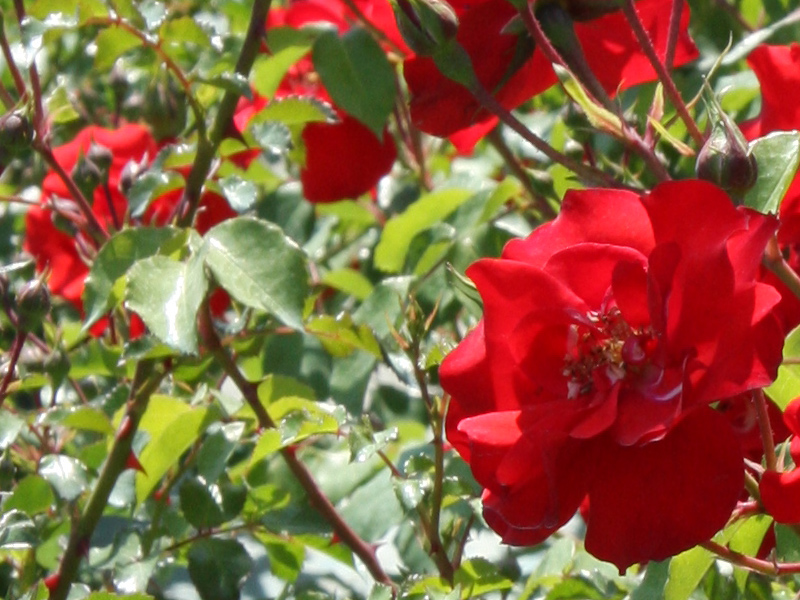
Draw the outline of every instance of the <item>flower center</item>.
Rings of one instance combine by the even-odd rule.
[[[567,378],[568,398],[573,399],[597,390],[607,390],[619,381],[641,374],[649,362],[655,347],[655,340],[651,327],[633,329],[623,318],[618,308],[614,307],[605,312],[590,311],[580,322],[571,324],[569,332],[563,374]]]

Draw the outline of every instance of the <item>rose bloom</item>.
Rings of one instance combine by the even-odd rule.
[[[513,109],[558,82],[555,73],[541,51],[532,49],[533,43],[528,34],[507,26],[519,14],[509,0],[449,0],[459,19],[459,26],[456,38],[471,57],[477,77],[505,108]],[[405,61],[404,74],[411,96],[410,107],[412,119],[421,130],[440,137],[449,137],[460,152],[469,152],[477,141],[497,124],[497,118],[485,111],[466,88],[442,75],[430,58],[414,56]],[[623,14],[617,11],[592,20],[575,23],[575,29],[590,68],[610,94],[657,78],[654,70],[642,52]],[[660,0],[639,0],[636,5],[641,19],[660,55],[665,52],[671,3]],[[697,57],[698,53],[688,33],[689,9],[685,4],[682,14],[681,27],[673,65],[679,66]]]
[[[587,551],[624,569],[635,563],[666,558],[708,539],[725,524],[743,489],[743,452],[730,419],[708,405],[769,384],[776,377],[784,337],[772,310],[781,297],[773,287],[755,279],[764,247],[777,225],[774,218],[734,206],[728,196],[710,183],[693,180],[663,183],[647,194],[613,190],[571,191],[565,196],[560,215],[525,238],[509,242],[499,259],[481,259],[466,271],[484,300],[484,318],[446,358],[440,368],[441,385],[451,397],[446,420],[447,438],[466,461],[483,488],[484,519],[508,544],[537,545],[566,523],[586,498],[591,504],[585,542]]]
[[[305,162],[300,173],[305,198],[311,202],[327,202],[355,198],[373,189],[380,179],[390,171],[396,158],[396,147],[386,127],[380,139],[367,127],[334,104],[314,71],[310,57],[305,56],[289,70],[276,93],[275,98],[291,96],[309,97],[330,104],[337,117],[337,122],[312,122],[304,126],[302,136],[306,152]],[[297,28],[310,24],[326,23],[335,26],[340,34],[346,32],[358,19],[340,2],[325,0],[298,0],[290,4],[287,9],[275,8],[269,12],[268,27],[283,26]],[[402,44],[389,3],[382,0],[357,0],[356,4],[364,15],[398,47]],[[252,117],[268,103],[265,98],[257,97],[252,101],[241,101],[234,119],[237,130],[243,131]]]
[[[50,169],[43,180],[41,206],[31,207],[26,216],[26,229],[23,247],[35,258],[37,270],[49,269],[48,286],[53,294],[65,299],[78,309],[82,311],[82,297],[85,279],[90,269],[86,250],[94,244],[83,232],[79,231],[72,235],[56,227],[53,221],[52,202],[76,215],[79,211],[61,178]],[[54,158],[67,173],[71,173],[80,158],[86,155],[93,143],[108,149],[112,157],[106,186],[98,184],[89,200],[100,224],[111,234],[119,225],[136,225],[129,219],[127,199],[120,188],[122,172],[129,162],[146,163],[156,157],[158,146],[147,128],[138,124],[125,124],[116,129],[106,129],[96,126],[87,126],[70,142],[53,149]],[[195,225],[202,234],[216,224],[235,215],[225,199],[217,194],[206,193],[203,197]],[[141,224],[164,225],[174,213],[183,191],[177,188],[154,200],[140,221]],[[217,298],[216,306],[223,309],[227,302],[226,298]],[[102,333],[104,326],[92,329],[94,333]],[[135,334],[142,329],[137,325]]]
[[[741,129],[746,138],[751,141],[776,131],[789,131],[800,129],[800,99],[796,93],[800,83],[800,45],[794,43],[786,46],[761,45],[752,51],[747,60],[759,80],[761,92],[761,110],[759,116],[742,124]],[[795,176],[781,203],[779,215],[780,223],[778,234],[778,242],[786,254],[790,266],[800,273],[800,176]],[[781,290],[783,297],[779,311],[787,332],[800,324],[800,300],[771,274],[767,273],[764,277]]]

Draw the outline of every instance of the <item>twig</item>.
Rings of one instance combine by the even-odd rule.
[[[752,399],[756,409],[759,428],[761,436],[765,459],[765,463],[767,470],[775,471],[777,467],[777,458],[776,454],[772,428],[769,417],[765,395],[762,389],[757,389],[753,394]]]
[[[679,115],[685,124],[690,135],[698,147],[702,146],[705,140],[696,123],[689,113],[687,107],[666,68],[659,58],[653,45],[639,17],[635,4],[635,0],[624,0],[622,7],[624,13],[642,50],[656,72],[661,83]]]
[[[195,160],[188,175],[181,202],[184,212],[178,220],[178,225],[184,227],[191,225],[200,202],[202,190],[207,179],[216,152],[230,126],[240,95],[238,91],[228,89],[224,94],[208,137],[200,135]],[[272,0],[254,0],[247,33],[234,69],[237,74],[247,77],[258,54],[265,31],[267,14]]]
[[[87,555],[89,542],[93,533],[105,510],[110,495],[120,475],[127,467],[128,458],[131,452],[134,435],[151,396],[159,386],[164,374],[155,370],[153,361],[144,360],[138,363],[131,387],[126,413],[123,417],[110,452],[81,515],[73,525],[67,546],[63,554],[59,568],[56,586],[51,591],[50,600],[65,600],[76,576],[81,559]]]

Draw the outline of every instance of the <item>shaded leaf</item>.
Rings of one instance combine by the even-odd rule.
[[[240,543],[234,540],[209,538],[199,540],[192,545],[188,553],[188,568],[191,579],[203,600],[237,600],[240,596],[240,586],[252,567],[252,560]]]
[[[312,55],[314,66],[332,99],[338,106],[370,128],[380,140],[384,126],[393,108],[396,89],[393,70],[380,46],[368,32],[356,26],[341,37],[332,32],[326,32],[319,37],[314,44]]]

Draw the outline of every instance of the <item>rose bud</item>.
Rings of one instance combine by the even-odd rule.
[[[45,284],[40,279],[35,279],[24,284],[19,290],[16,296],[16,302],[17,324],[19,329],[26,332],[31,330],[40,324],[48,313],[50,309],[50,294]]]
[[[699,153],[696,162],[696,171],[698,178],[712,182],[731,193],[741,193],[751,188],[756,182],[758,173],[758,166],[755,156],[751,154],[747,143],[738,127],[722,111],[718,111],[711,133]]]
[[[29,120],[26,115],[19,111],[15,111],[7,114],[0,118],[0,148],[11,156],[17,156],[29,148],[33,138],[33,129]]]
[[[143,105],[143,116],[145,120],[149,124],[154,137],[158,140],[162,140],[175,137],[183,131],[186,125],[186,108],[187,102],[185,93],[171,78],[167,78],[163,81],[159,81],[149,86],[145,94]]]
[[[458,19],[454,10],[444,0],[392,0],[392,5],[399,30],[406,44],[417,54],[421,56],[430,56],[455,37],[458,27]]]

